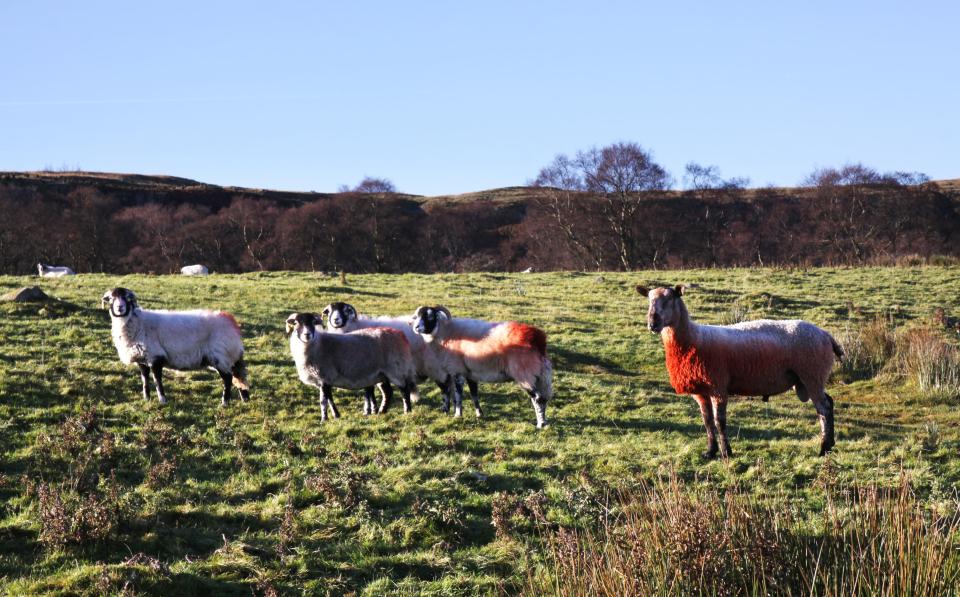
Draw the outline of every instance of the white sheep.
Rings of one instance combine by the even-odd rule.
[[[71,268],[64,266],[54,266],[46,265],[42,263],[37,263],[38,275],[41,277],[57,278],[67,276],[72,276],[77,274]]]
[[[209,270],[206,266],[199,264],[195,264],[182,267],[180,271],[182,275],[189,276],[205,276],[209,275]]]
[[[322,332],[322,317],[315,313],[293,313],[286,319],[286,330],[289,335],[290,349],[301,381],[320,390],[321,421],[326,421],[328,404],[333,417],[340,417],[333,400],[332,387],[365,390],[365,414],[373,414],[373,385],[380,383],[386,391],[378,412],[383,414],[389,407],[392,391],[389,384],[393,383],[400,389],[405,414],[411,410],[411,399],[419,398],[416,383],[417,374],[409,344],[403,333],[393,329],[382,327],[363,329],[347,334],[334,334]]]
[[[387,327],[403,332],[410,345],[418,376],[418,382],[428,379],[434,380],[444,396],[444,412],[449,412],[450,399],[457,393],[454,384],[459,383],[462,391],[463,380],[445,370],[432,351],[427,351],[423,338],[412,329],[409,316],[391,317],[387,316],[373,317],[360,315],[352,305],[344,302],[335,302],[326,306],[322,311],[322,315],[326,322],[326,330],[330,333],[344,334],[360,329],[376,327]],[[467,380],[475,407],[476,417],[482,416],[479,400],[477,383],[472,380]],[[459,408],[455,415],[460,416]],[[381,385],[381,392],[385,391]]]
[[[421,306],[412,314],[411,327],[425,339],[426,348],[448,373],[478,382],[497,382],[514,381],[529,394],[535,411],[537,428],[546,426],[546,404],[552,397],[552,363],[546,355],[546,335],[541,329],[515,321],[494,323],[471,319],[453,318],[449,310],[442,306]],[[458,387],[455,396],[455,406],[459,411],[462,401],[462,389]]]
[[[698,401],[708,440],[707,458],[715,457],[718,450],[724,458],[731,454],[726,431],[726,406],[729,395],[758,395],[766,397],[784,392],[793,387],[802,401],[812,400],[818,414],[821,428],[821,457],[834,446],[834,401],[824,390],[836,359],[843,358],[842,349],[828,332],[809,322],[798,320],[760,320],[722,326],[696,324],[690,317],[682,298],[684,287],[650,289],[637,285],[637,292],[649,298],[648,329],[661,335],[666,355],[666,365],[673,388],[679,394],[690,394]]]
[[[237,386],[242,400],[250,398],[244,358],[244,349],[239,326],[234,317],[228,312],[203,310],[185,311],[149,310],[140,308],[135,293],[125,288],[115,288],[102,296],[101,302],[109,308],[112,321],[112,337],[122,363],[138,365],[141,374],[143,397],[149,400],[148,374],[152,373],[159,403],[167,403],[162,382],[163,367],[179,370],[194,370],[206,367],[216,370],[223,381],[222,406],[228,403],[233,384]]]

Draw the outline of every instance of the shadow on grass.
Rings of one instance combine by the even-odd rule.
[[[554,371],[586,373],[596,374],[598,369],[602,369],[604,373],[609,373],[629,377],[638,377],[638,372],[625,370],[617,362],[591,355],[553,346],[549,348],[548,353],[553,361]]]

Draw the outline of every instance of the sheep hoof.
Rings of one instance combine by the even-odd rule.
[[[477,418],[481,418],[482,416],[482,410],[478,408],[476,409],[475,410],[475,415]]]

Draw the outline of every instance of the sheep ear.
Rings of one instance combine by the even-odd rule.
[[[638,293],[646,297],[649,295],[649,289],[645,286],[641,285],[637,285],[635,288]]]
[[[286,327],[286,334],[289,335],[295,328],[296,323],[295,314],[291,314],[287,319],[285,329]]]
[[[685,285],[679,285],[679,284],[674,287],[674,292],[675,292],[677,296],[683,296],[685,291],[686,287]]]
[[[328,318],[331,312],[331,305],[328,305],[322,310],[321,317],[326,318]]]
[[[311,316],[311,320],[313,325],[316,326],[322,326],[322,319],[321,315],[316,313],[312,313]]]

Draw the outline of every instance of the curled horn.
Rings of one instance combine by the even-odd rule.
[[[295,329],[296,321],[296,313],[292,313],[287,319],[285,323],[286,323],[286,334],[288,335]]]
[[[434,310],[439,312],[445,315],[447,319],[452,319],[452,315],[449,310],[445,307],[441,305],[434,306]]]

